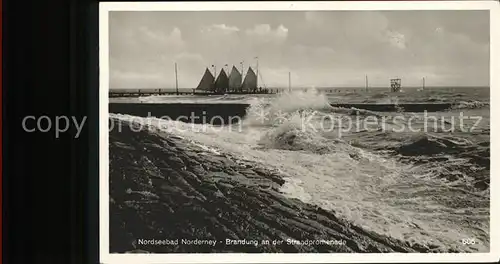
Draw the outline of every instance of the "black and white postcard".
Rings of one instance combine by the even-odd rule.
[[[492,189],[499,181],[493,177],[499,167],[490,162],[494,152],[495,108],[494,103],[499,87],[499,3],[494,1],[420,2],[341,2],[206,2],[100,3],[100,197],[101,263],[268,263],[498,261],[499,231],[493,224],[499,220],[495,205],[499,198]]]

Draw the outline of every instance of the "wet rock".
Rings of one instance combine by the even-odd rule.
[[[483,181],[479,181],[474,184],[474,187],[481,190],[485,190],[489,188],[489,182],[488,184],[486,180],[481,180]]]
[[[168,162],[168,163],[172,168],[177,169],[184,168],[185,166],[184,162],[179,158],[175,156],[169,156],[166,161]]]
[[[111,143],[117,147],[130,150],[134,150],[136,149],[132,146],[128,145],[124,143],[115,141],[116,142]]]
[[[147,131],[131,132],[125,125],[122,132],[112,131],[110,137],[110,250],[114,253],[132,252],[139,253],[241,252],[300,252],[304,253],[319,252],[409,252],[430,251],[418,245],[410,245],[363,229],[336,217],[334,213],[302,202],[296,199],[288,199],[276,190],[285,182],[283,176],[251,163],[222,155],[216,156],[205,155],[206,151],[180,138],[170,137],[151,133]],[[139,238],[155,237],[160,234],[163,238],[180,239],[254,239],[260,243],[257,247],[253,245],[238,245],[228,246],[220,242],[215,246],[172,245],[152,246],[138,245],[135,241]],[[339,246],[320,244],[311,245],[287,243],[286,239],[313,240],[331,240],[332,238],[345,241],[345,245]],[[262,240],[280,240],[281,244],[260,244]],[[147,142],[146,150],[143,142]]]

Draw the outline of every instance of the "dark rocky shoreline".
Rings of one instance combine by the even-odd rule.
[[[284,180],[278,173],[222,154],[212,153],[176,136],[147,131],[133,132],[125,121],[120,120],[122,127],[121,133],[116,129],[110,132],[110,253],[139,252],[164,253],[186,253],[233,252],[254,253],[263,252],[309,253],[322,252],[433,252],[438,250],[432,246],[414,245],[368,231],[336,217],[333,213],[295,199],[286,198],[278,191]],[[184,239],[217,240],[216,245],[140,245],[137,239]],[[225,239],[242,240],[277,240],[286,241],[279,245],[225,245]],[[288,238],[299,240],[332,240],[345,241],[344,245],[302,245],[285,243]]]

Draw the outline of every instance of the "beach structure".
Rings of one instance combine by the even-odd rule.
[[[401,79],[397,78],[398,79],[392,79],[390,80],[391,88],[391,92],[400,92],[401,90]]]
[[[422,86],[421,87],[416,90],[418,91],[424,91],[425,89],[425,77],[423,77],[422,80]]]

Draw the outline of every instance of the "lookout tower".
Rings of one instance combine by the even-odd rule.
[[[401,90],[401,79],[397,78],[399,79],[392,79],[390,80],[391,86],[391,92],[400,92]]]

